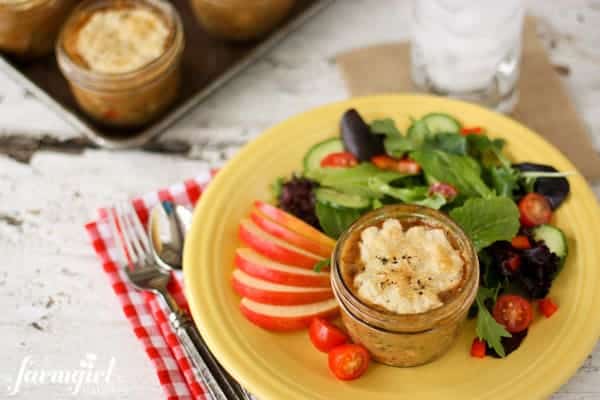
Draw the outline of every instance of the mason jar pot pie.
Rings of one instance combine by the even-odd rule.
[[[428,208],[409,205],[395,205],[381,208],[365,215],[352,225],[339,239],[333,254],[331,280],[334,293],[340,307],[342,321],[354,342],[364,345],[375,360],[391,366],[406,367],[420,365],[436,359],[451,347],[475,298],[479,285],[479,267],[476,253],[471,243],[462,230],[445,214]]]
[[[68,81],[72,92],[81,108],[91,117],[102,123],[119,127],[139,126],[150,122],[162,113],[176,99],[180,83],[180,70],[181,56],[184,46],[184,37],[180,19],[176,11],[168,2],[157,0],[87,0],[77,7],[67,21],[61,32],[57,45],[57,58],[61,71]]]
[[[48,54],[54,49],[56,38],[62,24],[77,0],[0,0],[0,51],[4,51],[23,58],[31,58]]]
[[[193,9],[199,21],[207,32],[215,36],[232,40],[249,40],[256,39],[268,33],[288,15],[296,0],[190,0]]]

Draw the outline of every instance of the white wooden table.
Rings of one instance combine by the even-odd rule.
[[[72,370],[80,367],[80,361],[88,354],[96,355],[95,367],[103,369],[114,356],[115,362],[109,385],[85,386],[79,397],[106,399],[160,399],[162,393],[146,356],[131,331],[88,243],[83,226],[97,208],[192,176],[229,158],[244,143],[271,125],[312,107],[348,97],[332,59],[338,52],[363,45],[406,39],[410,5],[405,1],[359,0],[340,0],[281,44],[271,53],[171,128],[164,138],[185,140],[193,145],[192,157],[152,154],[138,151],[114,152],[90,150],[74,155],[52,152],[38,152],[28,164],[0,156],[0,325],[0,332],[3,344],[0,359],[0,397],[4,398],[26,355],[34,368]],[[569,0],[553,1],[537,0],[530,3],[531,12],[542,18],[542,35],[551,52],[552,61],[571,70],[564,80],[598,147],[600,141],[600,0]],[[20,133],[26,135],[45,133],[60,138],[74,137],[79,134],[45,106],[0,74],[0,134]],[[600,349],[599,345],[579,371],[553,398],[561,400],[600,399]],[[60,384],[25,385],[16,396],[20,399],[49,399],[70,397],[67,388]]]

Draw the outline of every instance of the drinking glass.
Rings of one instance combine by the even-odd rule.
[[[440,95],[453,97],[481,104],[501,112],[510,112],[514,107],[518,98],[517,85],[521,55],[524,12],[523,0],[414,0],[411,49],[411,72],[413,81],[420,90]]]

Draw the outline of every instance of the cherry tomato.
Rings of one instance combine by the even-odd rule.
[[[547,318],[549,318],[558,310],[558,306],[549,298],[544,298],[538,302],[538,307],[540,312]]]
[[[344,344],[348,342],[348,336],[341,330],[323,318],[313,318],[309,327],[309,337],[314,346],[319,350],[323,352],[328,352],[337,346]]]
[[[396,164],[397,160],[393,158],[386,155],[379,155],[371,158],[371,162],[377,167],[381,169],[394,169]]]
[[[322,167],[350,167],[354,166],[358,164],[356,157],[352,154],[348,152],[338,152],[336,153],[331,153],[321,160],[320,165]]]
[[[547,223],[551,220],[552,212],[549,202],[544,196],[537,193],[529,193],[521,199],[518,205],[520,213],[520,221],[523,226],[528,227],[532,227]]]
[[[471,348],[470,353],[472,357],[480,358],[484,358],[486,355],[486,346],[485,342],[477,338],[476,337],[473,341]]]
[[[510,333],[517,333],[523,331],[528,328],[533,318],[533,314],[531,305],[527,299],[517,295],[502,295],[497,300],[493,310],[493,315],[495,320],[506,328]]]
[[[421,169],[420,165],[416,162],[414,160],[408,159],[402,159],[400,160],[399,160],[396,166],[396,170],[401,173],[410,174],[416,174],[420,173]]]
[[[429,194],[433,194],[437,193],[440,194],[449,201],[452,201],[458,194],[458,190],[453,186],[446,183],[438,182],[432,184],[429,188]]]
[[[503,264],[506,268],[512,272],[514,272],[518,270],[521,265],[521,258],[518,254],[514,254],[504,261]]]
[[[522,250],[531,248],[531,244],[529,238],[524,235],[520,235],[515,237],[511,240],[511,244],[513,248]]]
[[[345,345],[338,346],[329,352],[328,357],[329,370],[340,380],[352,380],[358,378],[367,370],[370,360],[370,355],[366,349],[362,346],[357,344],[343,344]]]
[[[376,166],[381,169],[390,170],[406,174],[418,174],[421,170],[419,164],[412,160],[408,159],[395,159],[386,155],[379,155],[371,158],[371,162]]]
[[[461,130],[461,134],[464,136],[475,134],[476,135],[483,133],[483,131],[482,127],[476,126],[474,127],[462,127]]]

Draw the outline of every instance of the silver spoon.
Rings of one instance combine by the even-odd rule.
[[[173,269],[178,270],[182,270],[182,261],[183,247],[186,230],[182,225],[180,219],[176,217],[175,208],[173,204],[169,202],[164,202],[152,209],[148,226],[149,237],[151,238],[153,255],[157,263],[163,268],[169,270]]]
[[[152,209],[148,226],[148,231],[150,239],[150,245],[155,260],[160,267],[169,270],[178,270],[182,269],[183,244],[192,219],[192,212],[185,207],[168,202],[163,202]],[[197,344],[205,359],[211,372],[222,388],[228,392],[227,397],[231,399],[254,400],[250,393],[245,390],[237,381],[230,376],[214,357],[198,333],[199,340]],[[163,226],[168,226],[168,231],[161,230],[161,221]]]

